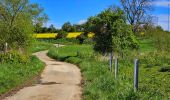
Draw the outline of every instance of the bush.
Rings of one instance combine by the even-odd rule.
[[[60,31],[57,36],[56,39],[66,38],[67,34],[68,33],[64,31]]]
[[[24,55],[16,51],[11,51],[5,54],[0,54],[0,61],[4,63],[4,62],[7,63],[27,63],[29,60],[29,56]]]
[[[81,63],[82,60],[80,58],[76,57],[70,57],[65,60],[65,61],[71,63],[77,64]]]
[[[75,38],[79,40],[79,44],[83,44],[85,39],[88,38],[84,35],[84,33]]]

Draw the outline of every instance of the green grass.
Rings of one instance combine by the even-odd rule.
[[[33,55],[27,63],[20,64],[22,63],[0,63],[0,95],[7,92],[12,89],[17,87],[21,85],[25,82],[29,80],[40,73],[43,69],[44,67],[44,63],[43,63],[36,57],[34,56]]]
[[[139,85],[139,89],[137,93],[136,94],[133,90],[133,59],[127,58],[129,59],[119,59],[119,74],[118,79],[114,79],[114,69],[111,73],[108,69],[108,61],[103,61],[96,59],[98,58],[90,45],[69,45],[71,46],[67,46],[59,48],[51,48],[49,52],[48,53],[49,56],[59,60],[70,62],[79,66],[82,72],[83,78],[84,87],[83,92],[83,98],[86,100],[166,100],[170,99],[170,72],[166,71],[170,66],[168,63],[165,65],[169,66],[168,68],[166,67],[155,66],[155,65],[151,67],[147,67],[148,62],[146,64],[144,60],[141,60],[140,64]],[[166,68],[165,72],[160,72],[161,68]]]
[[[151,52],[155,50],[154,44],[153,40],[149,39],[138,39],[139,43],[140,51],[143,52]]]
[[[31,51],[32,52],[34,53],[40,51],[47,50],[53,46],[53,44],[48,42],[40,41],[35,41],[32,46]]]
[[[62,38],[58,39],[37,39],[38,41],[43,42],[57,44],[70,45],[76,44],[80,44],[80,41],[78,39],[74,38],[69,38],[71,39],[67,38]],[[83,44],[92,44],[92,42],[93,44],[92,39],[88,38],[84,40]]]
[[[76,39],[72,39],[63,38],[59,39],[37,39],[38,41],[43,42],[56,44],[60,44],[67,45],[74,44],[78,44],[80,42]]]
[[[92,46],[88,45],[83,45],[79,46],[82,48],[76,48],[80,45],[70,45],[72,46],[67,46],[61,47],[56,50],[56,47],[51,48],[49,51],[48,55],[55,58],[55,59],[59,59],[59,60],[63,61],[70,57],[74,57],[88,55],[92,55],[93,54],[92,50]],[[56,54],[59,54],[55,56],[52,56]],[[86,52],[83,51],[86,50]]]
[[[33,56],[31,56],[27,61],[27,58],[24,58],[24,55],[16,55],[19,54],[14,52],[12,60],[11,60],[8,58],[4,59],[8,61],[2,62],[0,62],[0,95],[5,93],[22,85],[27,81],[38,75],[43,69],[45,65],[44,64],[44,63],[40,61],[37,57]],[[40,51],[47,50],[53,46],[53,45],[54,44],[41,41],[35,41],[32,46],[31,51],[33,53]],[[24,60],[24,64],[23,62],[18,62],[21,60]],[[20,60],[19,59],[20,57]]]

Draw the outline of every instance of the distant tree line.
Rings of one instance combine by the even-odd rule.
[[[64,23],[62,27],[60,28],[62,29],[58,29],[55,27],[54,26],[52,23],[49,27],[38,26],[40,25],[35,25],[35,29],[34,32],[37,33],[56,33],[71,32],[83,32],[84,30],[84,24],[79,25],[77,24],[73,24],[73,25],[69,22],[65,22],[67,23]]]

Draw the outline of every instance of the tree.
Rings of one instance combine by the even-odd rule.
[[[137,32],[138,27],[142,24],[150,23],[151,22],[150,18],[152,18],[146,14],[151,10],[152,10],[152,4],[153,0],[120,0],[123,7],[123,9],[126,15],[128,21],[133,27],[133,31],[136,32]]]
[[[72,26],[70,22],[68,22],[64,23],[64,25],[62,27],[62,31],[69,32],[75,32],[75,28]]]
[[[104,11],[96,16],[92,17],[89,18],[86,24],[86,30],[90,31],[88,32],[93,32],[95,33],[94,42],[95,42],[94,46],[94,50],[98,52],[103,54],[106,53],[114,51],[121,52],[126,49],[130,48],[134,49],[137,48],[137,40],[136,42],[135,37],[133,34],[131,26],[127,25],[126,23],[126,19],[125,19],[123,11],[119,8],[114,9],[110,8],[109,9]]]
[[[123,56],[124,50],[130,49],[134,49],[137,48],[138,45],[134,35],[133,34],[132,29],[128,24],[127,26],[123,11],[119,8],[113,8],[115,9],[110,8],[109,9],[102,12],[96,16],[92,17],[89,18],[86,24],[86,28],[89,32],[93,32],[95,33],[94,42],[94,50],[98,52],[103,54],[108,53],[110,53],[110,71],[112,68],[112,64],[113,52],[117,52]]]
[[[75,24],[71,27],[74,27],[74,30],[77,32],[84,32],[84,24],[78,25],[79,24]]]
[[[48,29],[48,32],[53,33],[54,33],[58,30],[53,26],[55,25],[50,25]]]
[[[34,25],[34,32],[36,33],[40,33],[44,30],[43,29],[41,24],[38,24]]]
[[[39,9],[40,9],[38,5],[39,4],[31,4],[30,5],[29,0],[1,0],[0,3],[0,45],[3,45],[5,42],[9,43],[10,48],[16,48],[14,49],[24,48],[28,47],[30,45],[32,38],[33,29],[33,25],[37,25],[36,24],[38,21],[36,20],[39,20],[39,22],[42,17],[42,9],[40,12]]]
[[[48,28],[46,27],[42,27],[42,29],[40,33],[47,33],[48,32]]]
[[[44,9],[37,4],[31,4],[28,9],[28,10],[31,14],[32,15],[32,19],[34,27],[34,32],[37,33],[41,33],[43,28],[42,29],[43,24],[47,22],[48,20],[48,16],[45,14]]]

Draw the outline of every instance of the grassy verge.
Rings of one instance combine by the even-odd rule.
[[[31,56],[31,57],[27,59],[24,55],[18,55],[18,53],[13,52],[12,55],[12,59],[9,59],[8,55],[4,56],[1,56],[7,61],[3,62],[0,62],[0,97],[4,95],[3,94],[10,92],[14,89],[14,90],[19,88],[26,83],[31,80],[35,77],[39,75],[40,73],[44,68],[44,63],[39,60],[36,56]],[[33,47],[31,48],[31,52],[34,53],[40,51],[46,50],[52,47],[54,45],[51,43],[49,43],[41,41],[36,41],[33,43]]]
[[[141,52],[151,52],[155,50],[154,44],[153,40],[149,39],[138,39],[139,41],[140,46],[139,44]]]
[[[145,60],[141,60],[140,64],[139,85],[139,90],[136,94],[133,90],[133,59],[129,59],[127,56],[128,59],[119,59],[119,75],[118,79],[114,79],[114,71],[112,72],[111,73],[108,69],[108,61],[102,61],[99,56],[96,56],[92,48],[92,46],[88,45],[69,45],[71,46],[67,46],[58,48],[51,48],[48,53],[49,56],[54,58],[58,60],[66,61],[72,63],[77,64],[80,68],[82,72],[84,79],[84,85],[83,96],[85,100],[140,100],[168,100],[170,97],[170,89],[169,85],[170,81],[170,74],[167,70],[163,72],[164,71],[160,71],[160,69],[164,68],[160,66],[170,66],[170,64],[166,63],[159,66],[153,65],[151,66],[153,67],[147,67],[148,65],[153,59],[147,59],[147,64]],[[140,58],[143,59],[145,58]]]
[[[76,44],[80,44],[80,41],[78,39],[74,38],[61,38],[59,39],[38,39],[38,41],[43,42],[57,44],[70,45]],[[84,44],[92,44],[92,39],[88,38],[84,40],[83,43]]]
[[[37,39],[38,41],[43,42],[56,44],[60,44],[67,45],[74,44],[78,44],[80,42],[76,39],[72,39],[63,38],[59,39]]]
[[[33,44],[32,49],[31,47],[31,52],[35,53],[36,52],[40,51],[47,50],[51,47],[53,46],[53,44],[48,42],[42,41],[35,41]]]
[[[12,89],[17,87],[21,85],[32,78],[39,74],[43,69],[44,67],[44,63],[43,63],[36,57],[34,56],[33,55],[27,63],[15,63],[17,62],[13,63],[0,63],[0,95],[5,93],[11,90]]]

